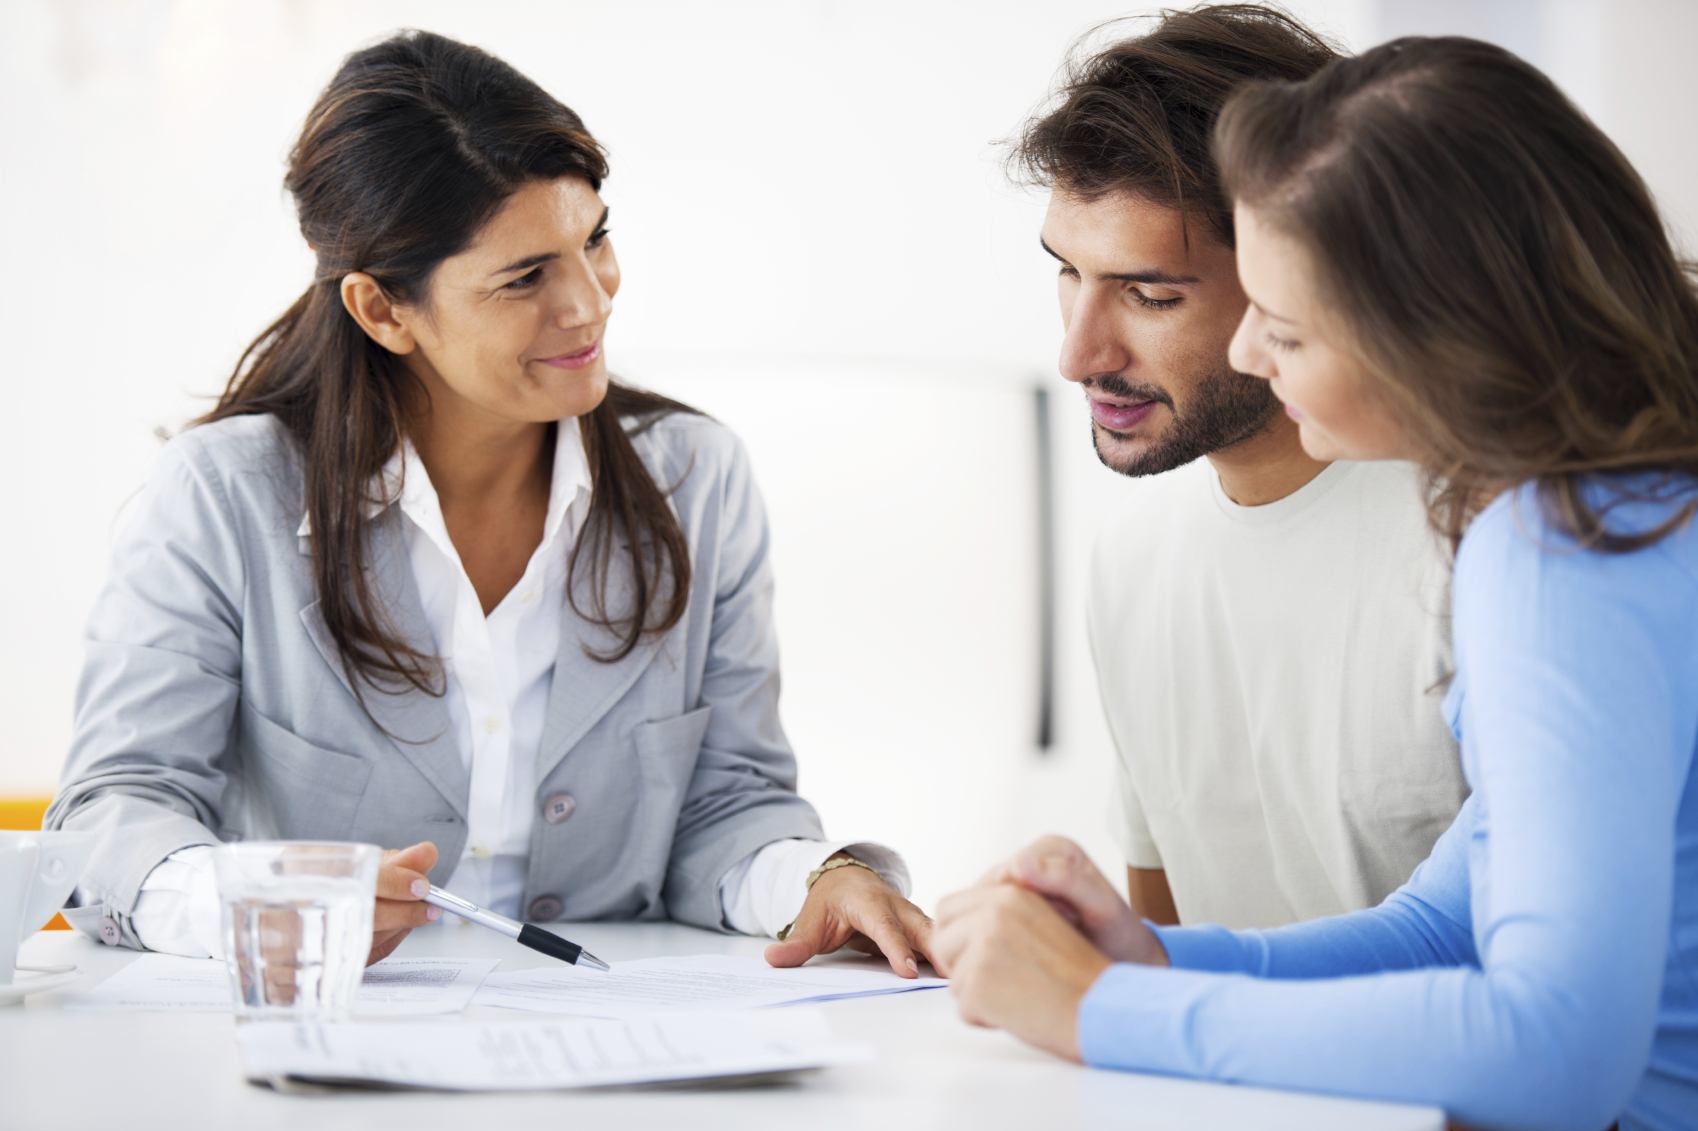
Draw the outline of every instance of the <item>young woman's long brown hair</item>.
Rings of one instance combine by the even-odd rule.
[[[598,189],[608,170],[603,152],[577,115],[511,67],[482,51],[430,33],[406,32],[349,56],[311,111],[292,154],[285,184],[295,199],[302,233],[318,255],[314,282],[289,310],[247,348],[217,406],[197,424],[245,414],[275,414],[299,448],[311,532],[312,563],[323,619],[354,682],[440,693],[438,661],[405,642],[370,580],[370,504],[379,473],[401,444],[409,405],[423,392],[400,359],[369,339],[342,306],[339,281],[353,270],[368,273],[397,303],[428,303],[430,275],[440,262],[464,249],[513,192],[527,182],[577,175]],[[571,554],[566,592],[581,564],[590,568],[591,618],[618,634],[621,646],[597,659],[615,661],[630,653],[644,632],[664,632],[678,622],[686,609],[690,572],[688,545],[663,491],[638,457],[629,434],[686,405],[613,383],[601,405],[580,420],[594,487],[584,529]],[[608,609],[605,585],[616,546],[629,555],[633,590],[630,608]]]
[[[1407,38],[1335,63],[1305,83],[1248,88],[1227,105],[1216,131],[1216,151],[1229,194],[1310,250],[1319,284],[1386,402],[1411,431],[1435,486],[1432,512],[1437,527],[1456,542],[1484,500],[1510,486],[1535,480],[1548,519],[1583,545],[1623,552],[1651,544],[1691,519],[1692,503],[1654,531],[1620,531],[1607,525],[1608,510],[1629,493],[1588,489],[1606,473],[1638,471],[1698,475],[1698,300],[1690,267],[1677,258],[1645,183],[1613,144],[1543,74],[1499,47],[1463,38]]]

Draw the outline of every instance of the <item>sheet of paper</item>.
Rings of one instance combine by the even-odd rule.
[[[792,1071],[872,1059],[870,1049],[836,1039],[817,1010],[787,1010],[779,1013],[691,1014],[624,1020],[572,1020],[424,1025],[397,1023],[322,1024],[256,1023],[237,1028],[248,1078],[258,1081],[368,1082],[452,1090],[512,1090],[573,1088]]]
[[[64,1008],[71,1010],[114,1011],[228,1012],[232,1009],[229,975],[222,960],[189,958],[151,953],[142,956]],[[390,1016],[456,1013],[463,1010],[482,981],[500,961],[496,959],[390,958],[366,969],[355,1009],[358,1016]]]
[[[701,955],[614,962],[609,973],[564,966],[491,974],[472,998],[472,1004],[581,1016],[627,1018],[681,1010],[738,1009],[936,988],[948,985],[941,977],[902,978],[890,972],[815,965],[779,970],[758,959],[721,955]]]
[[[401,958],[389,957],[365,969],[355,1009],[356,1016],[412,1016],[457,1013],[465,1009],[484,980],[499,963],[498,959]]]

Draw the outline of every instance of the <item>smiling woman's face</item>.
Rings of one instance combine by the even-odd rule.
[[[1229,358],[1234,369],[1266,379],[1290,416],[1298,422],[1303,449],[1316,460],[1413,459],[1412,448],[1403,428],[1372,389],[1372,378],[1360,361],[1338,341],[1343,328],[1324,312],[1309,253],[1295,240],[1261,222],[1254,211],[1241,205],[1235,209],[1238,277],[1250,302],[1230,345]]]
[[[533,424],[582,415],[600,405],[609,385],[602,340],[621,276],[606,230],[607,210],[595,189],[579,177],[529,183],[514,193],[478,233],[471,247],[439,263],[431,278],[428,309],[396,309],[417,347],[403,357],[429,391],[433,414],[446,411],[492,425]]]

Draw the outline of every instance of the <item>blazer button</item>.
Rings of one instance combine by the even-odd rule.
[[[527,916],[530,920],[546,922],[558,919],[563,912],[563,902],[559,897],[552,895],[542,895],[533,900],[529,906]]]
[[[547,798],[543,806],[543,817],[549,824],[559,824],[571,817],[575,810],[576,804],[575,798],[569,793],[561,792]]]
[[[98,931],[101,939],[106,945],[115,946],[121,942],[121,931],[115,919],[107,917],[100,921]]]

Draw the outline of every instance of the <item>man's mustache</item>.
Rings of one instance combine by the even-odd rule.
[[[1154,401],[1165,405],[1171,409],[1174,407],[1171,396],[1162,388],[1152,385],[1135,385],[1116,375],[1094,376],[1083,382],[1085,387],[1098,389],[1106,395],[1118,398],[1141,401]]]

